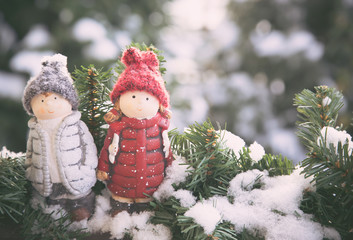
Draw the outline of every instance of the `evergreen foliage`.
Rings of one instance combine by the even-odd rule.
[[[65,240],[78,239],[82,239],[89,234],[81,229],[73,230],[69,228],[72,223],[71,216],[66,213],[61,215],[57,218],[52,215],[61,214],[60,210],[54,211],[48,214],[44,213],[41,208],[35,209],[28,205],[27,205],[24,210],[22,222],[22,233],[26,240],[38,240],[36,239],[47,240],[60,239]]]
[[[64,215],[56,219],[52,218],[53,212],[49,214],[44,213],[42,209],[38,206],[38,209],[32,208],[30,201],[31,198],[29,189],[30,185],[25,176],[25,170],[24,166],[25,160],[25,155],[18,155],[14,157],[6,156],[0,156],[0,221],[8,225],[8,221],[19,225],[24,239],[45,239],[50,240],[54,239],[61,240],[74,239],[72,238],[81,239],[86,235],[81,229],[72,231],[68,229],[72,223],[68,215]]]
[[[328,146],[325,144],[320,144],[320,142],[326,143],[320,132],[323,127],[329,126],[335,128],[337,124],[338,113],[343,104],[343,99],[342,94],[334,89],[325,86],[315,87],[315,92],[304,90],[295,96],[295,104],[299,113],[300,120],[298,123],[298,134],[308,150],[307,158],[302,162],[303,172],[306,177],[313,176],[316,187],[316,192],[307,192],[302,203],[302,209],[308,213],[312,213],[317,219],[322,224],[334,227],[345,239],[352,239],[353,235],[353,154],[348,151],[349,143],[338,143],[337,149],[332,143]],[[340,126],[336,128],[341,130],[344,127]],[[327,97],[332,101],[328,102]]]
[[[25,203],[24,199],[26,199],[27,195],[27,186],[28,182],[24,174],[25,173],[24,166],[24,156],[16,158],[4,157],[0,157],[0,214],[1,212],[0,219],[3,218],[8,217],[18,224],[21,221],[22,213]]]
[[[85,122],[89,129],[93,137],[98,150],[100,150],[103,146],[106,133],[106,129],[102,128],[105,123],[103,116],[113,107],[109,97],[112,83],[112,74],[110,69],[107,71],[103,71],[103,69],[97,70],[92,64],[87,67],[81,66],[81,70],[77,69],[73,72],[74,84],[78,92],[80,101],[79,110],[82,114],[81,120]]]
[[[257,163],[250,158],[248,149],[244,147],[238,158],[233,150],[227,147],[223,138],[222,130],[215,130],[211,122],[207,121],[202,124],[196,123],[192,125],[181,134],[174,130],[170,132],[172,148],[176,154],[185,157],[188,167],[189,175],[184,182],[176,186],[172,186],[176,189],[183,189],[191,191],[198,201],[202,201],[213,196],[226,196],[232,203],[232,198],[228,196],[228,192],[229,182],[239,173],[253,169],[268,170],[272,176],[290,174],[293,169],[293,165],[291,161],[280,156],[275,156],[267,154]],[[156,213],[151,220],[154,224],[164,224],[170,228],[173,234],[174,239],[261,239],[261,236],[255,236],[248,233],[245,229],[240,233],[235,232],[234,228],[231,223],[226,221],[219,223],[214,231],[211,235],[206,235],[202,227],[193,221],[193,219],[184,215],[188,208],[181,206],[179,200],[174,197],[170,197],[164,201],[155,200],[152,204]]]
[[[299,130],[298,134],[308,149],[308,157],[301,163],[306,177],[313,176],[316,186],[316,191],[309,191],[305,193],[301,208],[306,212],[314,215],[317,221],[325,225],[331,226],[338,230],[343,237],[348,239],[352,236],[353,226],[353,156],[347,143],[338,144],[336,149],[332,144],[328,147],[319,143],[324,141],[320,131],[325,126],[336,127],[339,109],[343,106],[342,95],[334,89],[320,86],[315,88],[316,93],[306,90],[296,95],[295,104],[298,110],[300,119],[298,123]],[[251,159],[249,149],[245,146],[238,154],[227,146],[222,129],[216,130],[209,120],[201,124],[195,123],[182,133],[175,131],[170,132],[172,151],[185,159],[189,175],[184,181],[177,185],[172,185],[175,190],[181,189],[190,191],[197,201],[201,202],[215,196],[227,197],[230,203],[234,200],[228,193],[230,182],[238,174],[255,169],[269,171],[269,176],[290,175],[294,168],[292,162],[285,157],[266,154],[257,162]],[[83,239],[87,234],[82,230],[70,231],[71,220],[69,215],[64,215],[58,218],[52,217],[58,213],[45,214],[40,207],[36,210],[31,207],[27,181],[25,177],[24,162],[24,156],[13,158],[0,157],[0,217],[14,221],[23,227],[23,234],[26,239]],[[109,96],[112,75],[110,71],[97,70],[91,64],[88,68],[82,66],[73,73],[81,104],[79,109],[82,113],[82,119],[88,126],[93,136],[98,149],[102,146],[105,134],[103,115],[112,108]],[[160,200],[155,199],[151,204],[155,212],[150,221],[155,224],[163,224],[171,229],[174,239],[242,239],[264,239],[261,235],[245,229],[241,232],[236,232],[232,223],[225,221],[220,221],[216,226],[212,234],[207,235],[202,227],[191,218],[185,215],[189,208],[183,206],[178,199],[173,196],[166,199]],[[152,50],[157,54],[161,63],[160,70],[162,74],[166,71],[161,65],[165,61],[158,50],[152,46],[143,45],[133,43],[126,48],[133,46],[143,50]],[[124,70],[124,66],[119,59],[115,72],[119,74]],[[260,175],[252,188],[257,188],[261,187]]]

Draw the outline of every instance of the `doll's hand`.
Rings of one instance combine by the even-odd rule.
[[[118,135],[114,133],[113,141],[112,142],[109,146],[108,148],[109,154],[109,160],[113,165],[115,161],[115,157],[119,149],[119,137]]]
[[[165,158],[168,158],[169,154],[170,145],[170,141],[168,136],[168,132],[167,131],[163,131],[162,135],[164,148],[163,149],[164,153],[165,151]]]
[[[104,172],[105,171],[98,170],[97,173],[97,179],[101,181],[104,181],[108,179],[109,178],[108,173]]]
[[[106,122],[107,123],[109,124],[114,122],[118,120],[120,117],[120,116],[113,113],[113,112],[109,112],[105,114],[104,117],[103,117]]]

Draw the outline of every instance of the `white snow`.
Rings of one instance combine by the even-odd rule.
[[[232,149],[237,158],[241,157],[240,156],[240,153],[245,145],[245,141],[241,138],[226,130],[222,130],[220,133],[221,136],[220,141],[223,141],[228,148]]]
[[[10,68],[15,71],[24,72],[26,72],[33,76],[37,75],[40,72],[41,68],[41,60],[44,56],[53,55],[53,51],[42,51],[44,52],[34,51],[25,50],[16,54],[10,61]]]
[[[82,18],[75,23],[73,27],[72,32],[73,36],[79,41],[84,42],[90,42],[90,44],[84,48],[84,53],[87,58],[88,57],[103,61],[117,58],[119,50],[115,42],[108,38],[108,34],[103,24],[91,18]]]
[[[181,189],[180,189],[173,193],[173,196],[180,201],[181,206],[185,207],[189,207],[193,206],[196,202],[196,198],[197,197],[193,196],[192,192],[187,190]]]
[[[288,36],[279,31],[273,31],[266,34],[260,34],[256,31],[252,33],[251,37],[251,41],[256,51],[259,56],[275,56],[288,57],[302,52],[307,59],[312,61],[316,61],[320,59],[323,55],[324,49],[323,45],[317,41],[311,33],[303,30],[291,32]]]
[[[314,239],[320,240],[327,236],[330,239],[341,239],[335,230],[324,227],[317,223],[311,220],[312,216],[303,213],[299,208],[300,203],[304,191],[312,191],[314,190],[310,182],[311,179],[306,179],[300,173],[301,169],[296,169],[293,174],[287,176],[269,177],[267,173],[254,170],[239,174],[232,180],[229,189],[229,194],[235,197],[232,205],[226,197],[215,196],[207,200],[204,204],[209,204],[213,203],[221,216],[223,221],[229,221],[233,223],[236,231],[241,232],[245,226],[251,232],[259,231],[260,235],[267,239],[279,240],[284,239],[298,240],[303,239]],[[259,175],[263,175],[259,180],[262,184],[261,189],[252,189],[254,181]]]
[[[191,30],[198,30],[204,28],[211,29],[215,29],[222,21],[226,15],[226,5],[228,2],[228,0],[220,0],[216,1],[210,0],[177,0],[167,5],[167,10],[172,17],[172,19],[176,25],[186,27]]]
[[[341,239],[337,231],[331,228],[327,228],[312,220],[312,215],[303,213],[299,208],[304,191],[316,191],[311,182],[312,178],[305,178],[299,173],[303,170],[298,168],[290,175],[269,177],[267,171],[252,170],[238,174],[231,181],[228,191],[229,195],[234,197],[233,202],[229,202],[228,197],[216,196],[197,202],[195,198],[190,191],[184,189],[174,190],[172,184],[178,184],[184,181],[189,174],[184,158],[176,156],[176,160],[167,169],[167,175],[159,190],[153,195],[161,200],[173,196],[180,200],[181,205],[189,208],[184,215],[191,218],[204,229],[205,234],[212,234],[220,222],[227,221],[233,223],[235,232],[242,232],[245,227],[251,233],[257,232],[266,239],[280,240],[284,239],[295,240],[309,239],[314,240],[320,240],[324,238],[336,240]],[[73,223],[70,229],[86,228],[89,233],[102,232],[100,233],[110,232],[113,238],[120,239],[127,233],[135,240],[151,239],[168,240],[173,238],[170,229],[163,225],[154,225],[148,222],[154,212],[145,212],[128,214],[125,210],[114,217],[110,217],[110,192],[105,189],[102,194],[96,197],[96,204],[94,214],[91,219]],[[53,217],[58,220],[65,213],[60,206],[43,206],[43,201],[33,198],[31,203],[34,208],[40,205],[46,213],[54,212]],[[0,156],[4,158],[23,156],[22,153],[13,153],[3,147]],[[337,135],[346,137],[345,132],[334,129],[329,129]],[[254,182],[260,183],[260,188],[254,188]],[[39,232],[40,229],[33,229]]]
[[[255,140],[255,142],[249,146],[250,154],[249,154],[252,160],[255,160],[253,161],[257,162],[262,159],[265,154],[265,151],[262,145],[258,144]]]
[[[21,152],[17,153],[13,152],[9,150],[4,146],[3,146],[0,152],[0,157],[5,159],[8,158],[13,159],[21,157],[24,157],[25,155],[26,154]]]
[[[110,206],[109,197],[110,197],[106,190],[105,190],[103,194],[103,196],[97,196],[96,199],[95,213],[89,221],[88,224],[88,228],[90,232],[97,232],[101,231],[104,232],[108,232],[110,224],[111,218],[109,214]]]
[[[126,234],[131,235],[133,240],[154,239],[164,240],[168,240],[172,239],[171,233],[169,229],[162,225],[154,225],[148,222],[153,213],[145,211],[137,214],[137,213],[130,214],[125,211],[119,213],[115,216],[111,218],[110,211],[110,193],[106,189],[102,191],[102,196],[96,196],[96,205],[94,214],[85,226],[83,221],[79,223],[83,224],[79,227],[86,227],[88,231],[92,233],[99,232],[105,233],[106,232],[110,232],[110,233],[114,239],[121,239]]]
[[[79,20],[78,20],[73,27],[72,31],[73,35],[77,40],[82,41],[91,41],[99,39],[104,37],[108,33],[107,32],[104,26],[100,23],[94,19],[90,18],[83,18]]]
[[[321,130],[321,137],[318,137],[317,142],[318,145],[325,146],[328,148],[330,147],[330,144],[334,144],[332,145],[336,148],[336,152],[339,144],[340,142],[342,146],[342,148],[344,144],[348,144],[348,150],[349,154],[351,154],[353,149],[353,144],[352,137],[344,130],[341,131],[336,129],[332,127],[323,127]]]
[[[329,105],[331,102],[332,101],[331,98],[330,99],[327,95],[322,101],[322,105],[325,107]]]
[[[235,178],[230,181],[230,186],[228,190],[229,195],[236,197],[237,197],[241,196],[244,191],[249,191],[252,189],[256,179],[263,176],[267,176],[269,172],[265,171],[262,172],[256,169],[252,170],[250,170],[246,172],[238,174]]]
[[[161,224],[154,225],[152,224],[146,224],[146,227],[142,229],[134,229],[132,230],[132,234],[133,240],[149,240],[153,239],[164,240],[170,240],[172,239],[172,235],[170,230],[165,226]]]
[[[204,230],[206,234],[211,234],[214,230],[216,226],[221,219],[221,216],[218,210],[214,207],[213,207],[212,203],[205,203],[199,202],[196,204],[187,211],[184,215],[193,218],[195,222],[196,223],[203,227]]]
[[[101,39],[97,39],[94,41],[84,49],[84,52],[85,56],[96,59],[100,61],[104,61],[113,59],[117,59],[118,57],[119,50],[116,43],[113,41],[109,39],[105,38],[99,38]]]
[[[236,135],[226,130],[221,130],[220,133],[221,137],[220,140],[224,143],[226,147],[232,149],[235,154],[237,158],[239,158],[245,146],[245,142],[243,139]],[[265,154],[265,151],[262,145],[261,145],[255,141],[254,143],[249,146],[250,156],[253,161],[257,162],[262,159],[262,158]]]
[[[46,45],[50,42],[50,38],[51,38],[50,34],[45,26],[40,24],[39,24],[32,26],[29,32],[25,37],[23,41],[27,48],[38,48],[42,47]]]
[[[186,177],[191,173],[189,172],[192,169],[188,169],[189,166],[185,164],[185,159],[181,157],[176,155],[175,159],[172,163],[172,165],[167,168],[166,171],[166,176],[164,180],[159,187],[155,193],[154,191],[153,197],[160,201],[160,200],[165,199],[173,195],[175,191],[174,186],[173,188],[172,184],[176,184],[177,185],[186,180]]]

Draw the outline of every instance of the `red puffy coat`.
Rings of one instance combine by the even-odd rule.
[[[171,163],[172,159],[172,154],[170,149],[168,159],[166,159],[163,150],[162,132],[168,129],[169,125],[169,119],[163,117],[158,113],[154,118],[141,120],[133,118],[123,117],[118,121],[111,123],[102,149],[100,155],[97,169],[108,173],[109,177],[107,184],[108,189],[115,195],[128,198],[147,198],[144,194],[152,195],[164,179],[164,173],[165,167]],[[110,163],[108,147],[112,143],[114,132],[119,136],[119,148],[114,164]]]

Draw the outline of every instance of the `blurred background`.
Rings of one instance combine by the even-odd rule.
[[[313,90],[314,86],[324,84],[341,90],[345,97],[345,105],[341,112],[339,122],[344,124],[352,135],[353,86],[353,0],[155,0],[76,0],[51,1],[47,0],[1,0],[0,5],[0,147],[5,146],[13,152],[25,151],[28,117],[21,104],[23,89],[28,79],[38,73],[42,56],[59,52],[67,56],[69,71],[91,64],[106,70],[114,66],[124,47],[133,41],[154,45],[165,53],[167,73],[164,77],[171,95],[173,117],[172,126],[182,131],[186,126],[195,122],[201,122],[209,118],[245,140],[248,145],[255,141],[266,147],[267,152],[284,155],[297,162],[303,160],[305,152],[295,134],[296,109],[293,105],[294,94],[306,88]]]

